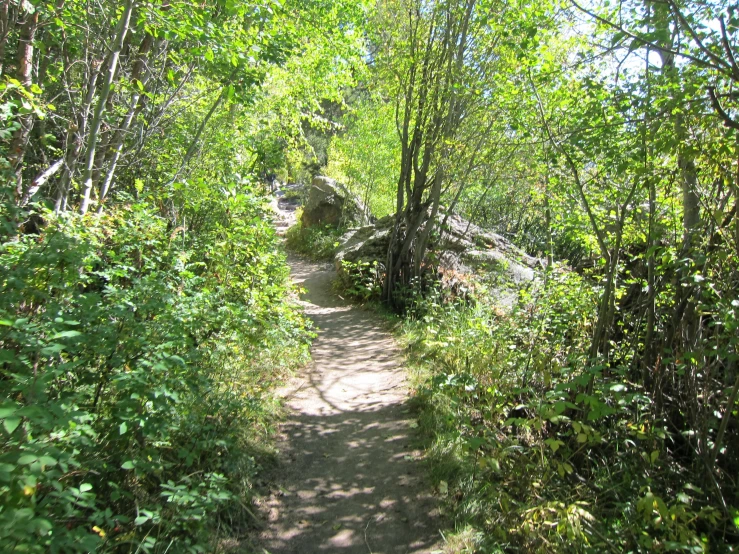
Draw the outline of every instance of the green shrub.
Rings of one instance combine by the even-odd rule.
[[[375,300],[379,300],[382,292],[382,281],[383,275],[376,260],[371,263],[367,261],[353,262],[346,260],[342,260],[342,270],[339,275],[338,285],[342,293],[346,294],[353,299],[363,302]]]
[[[297,253],[305,256],[314,261],[329,261],[333,260],[340,238],[345,230],[329,225],[308,227],[304,227],[300,221],[300,212],[298,212],[298,222],[287,230],[286,237],[286,247]]]
[[[700,468],[685,467],[669,451],[670,428],[654,415],[654,403],[641,384],[629,381],[626,370],[616,367],[589,367],[585,359],[597,307],[596,293],[586,280],[572,273],[554,272],[547,283],[522,292],[513,309],[502,309],[482,294],[475,303],[428,303],[417,318],[404,323],[404,337],[417,364],[422,368],[419,386],[420,425],[427,438],[434,479],[455,514],[460,528],[480,530],[478,545],[484,552],[514,551],[535,552],[703,552],[713,548],[711,533],[723,518],[721,505],[710,491],[702,489]]]
[[[303,320],[286,300],[288,271],[256,199],[239,193],[210,208],[208,229],[193,237],[183,229],[173,229],[147,204],[128,202],[100,216],[44,215],[48,223],[40,235],[6,236],[0,248],[0,365],[2,369],[0,415],[3,446],[0,456],[0,549],[4,552],[212,552],[215,531],[226,513],[238,524],[252,479],[259,468],[259,452],[275,406],[269,390],[291,367],[307,359],[307,336]]]

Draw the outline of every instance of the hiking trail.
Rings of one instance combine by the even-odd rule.
[[[401,352],[377,315],[342,300],[332,289],[333,269],[330,265],[309,262],[290,256],[292,280],[306,291],[300,299],[305,312],[313,321],[318,335],[312,346],[312,362],[281,391],[289,412],[281,431],[279,459],[270,493],[261,500],[261,508],[268,522],[260,536],[260,548],[271,554],[302,554],[336,552],[371,554],[425,554],[442,551],[439,509],[420,463],[421,452],[413,447],[413,419],[408,410],[406,379]],[[278,232],[283,231],[294,219],[289,202],[278,202]]]

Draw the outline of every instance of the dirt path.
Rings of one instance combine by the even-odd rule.
[[[302,299],[306,312],[315,323],[319,334],[312,347],[313,363],[286,388],[285,395],[290,415],[283,428],[278,481],[262,506],[269,522],[261,537],[262,547],[271,554],[344,552],[353,554],[426,553],[441,551],[438,510],[418,460],[420,453],[412,449],[412,421],[406,405],[405,375],[396,344],[374,315],[341,300],[331,289],[333,270],[328,266],[292,259],[290,263],[294,281],[307,290]]]

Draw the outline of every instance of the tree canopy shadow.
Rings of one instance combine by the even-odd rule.
[[[314,364],[308,367],[285,399],[293,411],[283,427],[284,435],[279,464],[274,470],[272,490],[262,504],[269,524],[262,537],[265,550],[272,554],[338,552],[365,553],[426,553],[438,550],[440,518],[431,489],[419,467],[419,454],[414,448],[412,419],[405,400],[404,373],[400,367],[398,352],[391,338],[372,314],[351,306],[330,291],[332,273],[302,261],[293,261],[293,280],[307,289],[304,298],[306,311],[320,331],[313,348]]]

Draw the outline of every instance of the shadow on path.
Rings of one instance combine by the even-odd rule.
[[[269,522],[261,537],[262,547],[271,554],[344,552],[349,553],[428,553],[440,550],[439,518],[436,504],[419,463],[420,454],[412,448],[411,418],[406,407],[405,375],[395,343],[374,315],[344,302],[331,289],[332,269],[291,258],[293,280],[307,291],[303,298],[304,309],[318,327],[318,336],[312,348],[313,363],[282,392],[291,414],[284,425],[278,477],[272,492],[260,505]]]

